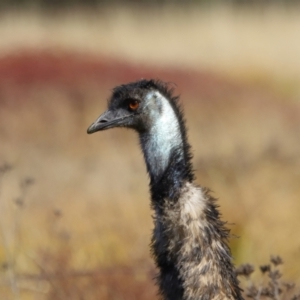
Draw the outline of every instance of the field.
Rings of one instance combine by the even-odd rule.
[[[154,9],[150,15],[139,9],[118,8],[114,13],[109,9],[97,12],[72,12],[44,15],[34,12],[8,12],[0,18],[0,101],[0,294],[3,299],[155,299],[156,289],[152,281],[155,271],[149,252],[149,246],[152,224],[148,190],[148,180],[137,138],[133,132],[122,130],[113,130],[90,136],[86,134],[87,127],[105,108],[111,89],[118,84],[142,78],[159,78],[172,83],[184,106],[193,150],[197,182],[212,189],[214,196],[218,198],[224,220],[228,220],[232,233],[231,246],[236,265],[247,262],[259,265],[269,260],[270,255],[280,255],[285,262],[283,272],[285,278],[299,282],[300,274],[300,217],[300,141],[299,137],[300,121],[300,41],[297,37],[300,29],[300,10],[274,8],[263,11],[247,11],[224,8],[202,11],[193,10],[185,11],[166,7],[160,12]]]

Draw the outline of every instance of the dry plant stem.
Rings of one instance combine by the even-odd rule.
[[[14,260],[11,254],[10,253],[7,238],[2,222],[0,222],[0,228],[2,237],[3,245],[4,250],[7,264],[7,269],[10,285],[11,290],[13,294],[15,300],[21,299],[19,297],[19,295],[20,295],[15,272],[13,265]]]
[[[13,256],[9,249],[9,245],[7,232],[5,230],[5,226],[1,220],[3,220],[2,216],[0,216],[0,227],[2,238],[5,255],[6,259],[8,276],[9,277],[10,287],[13,294],[13,299],[17,300],[20,299],[20,294],[18,286],[15,272],[14,267],[14,261],[15,261]],[[9,165],[5,164],[4,165],[0,167],[0,194],[1,192],[2,182],[5,175],[11,168]],[[2,214],[3,216],[4,210],[2,206],[0,209],[0,214]],[[0,195],[0,205],[3,206],[3,199],[1,199],[1,193]]]
[[[12,233],[14,244],[14,248],[13,246],[11,257],[13,260],[13,265],[15,265],[15,262],[18,256],[21,244],[21,237],[20,232],[23,208],[24,207],[26,196],[27,198],[28,188],[33,184],[34,180],[28,177],[24,179],[23,179],[20,184],[20,196],[14,200],[14,215]]]
[[[65,300],[65,298],[63,292],[57,287],[56,286],[52,279],[51,281],[51,276],[46,276],[50,274],[48,274],[46,269],[42,264],[42,263],[37,261],[36,258],[28,254],[27,253],[27,257],[31,259],[34,264],[39,268],[41,273],[45,275],[45,278],[46,280],[56,293],[56,296],[61,300]]]
[[[299,288],[295,289],[296,284],[284,282],[281,278],[282,274],[278,266],[284,263],[280,256],[271,256],[270,264],[260,266],[260,270],[264,279],[262,279],[259,283],[255,283],[251,279],[251,275],[254,270],[253,266],[246,264],[238,267],[236,271],[238,275],[246,278],[246,282],[247,286],[244,290],[245,296],[246,299],[263,300],[263,299],[282,300],[296,300],[300,299]]]

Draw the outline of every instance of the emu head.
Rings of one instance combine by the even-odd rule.
[[[115,87],[108,103],[108,108],[87,130],[88,134],[116,127],[120,127],[131,128],[138,132],[141,146],[143,151],[148,171],[153,182],[158,181],[172,162],[173,171],[176,165],[179,170],[177,174],[182,174],[182,178],[191,181],[193,180],[193,174],[191,164],[191,160],[190,147],[187,141],[186,134],[185,124],[182,110],[177,101],[178,97],[172,96],[172,90],[168,88],[168,85],[160,81],[154,80],[143,80]]]
[[[164,120],[171,123],[177,123],[175,113],[172,106],[176,105],[171,100],[171,91],[167,89],[166,85],[160,82],[152,80],[142,80],[132,83],[119,86],[114,89],[111,97],[108,103],[108,109],[88,128],[87,133],[91,134],[92,133],[116,127],[124,127],[133,129],[140,133],[148,132],[160,120]],[[163,124],[169,126],[173,124]]]

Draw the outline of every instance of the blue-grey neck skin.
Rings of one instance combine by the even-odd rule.
[[[140,133],[140,140],[149,174],[153,182],[157,182],[163,175],[170,163],[171,157],[175,150],[178,154],[176,159],[180,160],[184,159],[183,141],[179,123],[175,113],[169,101],[157,91],[152,91],[147,94],[146,100],[149,106],[153,106],[153,109],[149,109],[148,121],[151,125],[150,130]]]

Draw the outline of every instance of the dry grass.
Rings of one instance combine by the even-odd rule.
[[[117,84],[143,77],[158,77],[176,83],[185,107],[198,182],[211,188],[219,199],[224,218],[231,223],[232,232],[241,237],[232,239],[231,245],[237,264],[248,262],[262,265],[272,253],[281,255],[285,259],[284,272],[286,278],[299,278],[300,241],[298,237],[300,198],[300,142],[299,138],[300,118],[299,90],[293,82],[281,81],[280,76],[261,78],[254,77],[252,83],[242,84],[213,73],[175,67],[146,67],[139,64],[129,64],[93,55],[56,52],[24,52],[0,59],[0,166],[9,163],[14,168],[0,175],[0,221],[2,245],[0,249],[0,295],[6,299],[110,299],[154,299],[155,288],[152,282],[153,267],[148,248],[152,225],[145,167],[136,138],[131,131],[114,130],[93,136],[86,135],[86,127],[104,110],[111,88]],[[64,25],[57,25],[63,16],[57,16],[56,22],[35,15],[27,28],[29,16],[25,14],[18,19],[0,18],[0,31],[4,32],[0,47],[3,54],[18,45],[67,48],[94,52],[101,48],[106,55],[113,48],[118,49],[113,55],[142,62],[146,61],[145,55],[151,53],[149,60],[159,62],[162,57],[169,57],[168,65],[180,60],[187,68],[195,60],[195,65],[214,66],[204,63],[208,57],[194,57],[185,53],[197,48],[185,33],[183,19],[176,25],[170,16],[162,30],[174,50],[170,58],[165,44],[156,42],[161,47],[149,49],[150,39],[155,41],[155,31],[141,15],[130,20],[131,11],[116,15],[116,22],[105,19],[109,27],[105,29],[100,26],[104,19],[67,16]],[[191,15],[191,25],[207,31],[206,41],[219,35],[198,24],[212,24],[216,17],[213,12],[204,20]],[[268,64],[277,71],[284,65],[296,72],[299,57],[294,56],[294,66],[289,62],[293,54],[282,57],[277,66],[272,59],[278,58],[275,54]],[[253,42],[259,44],[270,34],[270,39],[275,39],[270,30],[278,25],[261,26],[261,38],[251,35]],[[115,30],[119,37],[122,31],[133,30],[132,40],[130,56],[125,40],[110,36]],[[223,61],[217,59],[217,50],[223,47],[221,39],[211,54],[222,71],[230,60],[224,51]],[[251,26],[241,21],[230,28],[235,28],[242,37]],[[176,36],[184,37],[188,46],[177,50]],[[247,43],[240,43],[239,55],[250,55],[250,50],[245,54]],[[149,41],[137,39],[136,35],[139,30],[149,37]],[[286,28],[292,28],[283,15],[275,20],[284,20]],[[298,39],[291,44],[291,49],[298,49]],[[298,21],[290,17],[296,33]],[[236,70],[244,67],[237,58]],[[265,60],[263,51],[256,64]],[[28,185],[28,178],[34,178],[34,185]],[[269,20],[271,12],[265,16],[265,23]],[[9,28],[20,35],[9,34]],[[26,32],[27,41],[20,41]],[[263,85],[254,84],[258,79]],[[143,46],[137,41],[146,41]],[[84,45],[77,42],[84,39]]]

